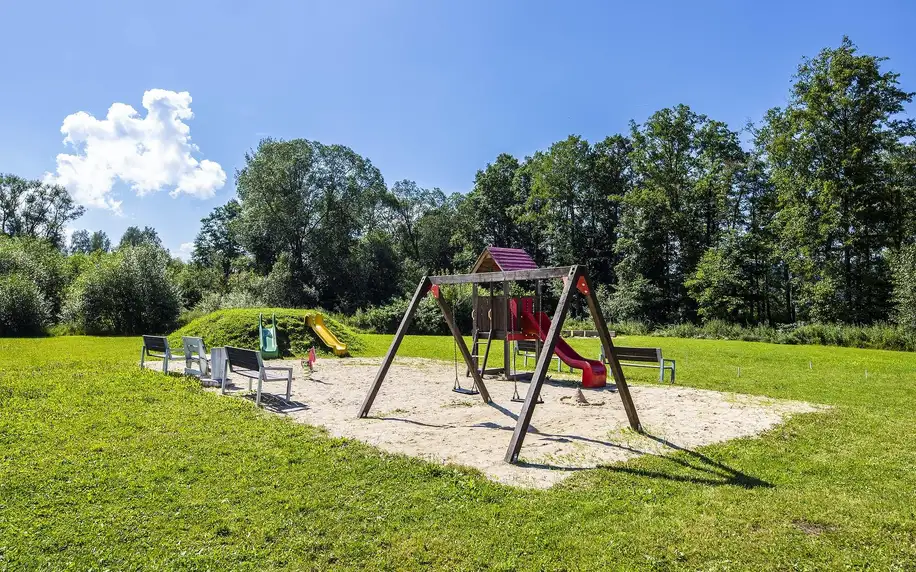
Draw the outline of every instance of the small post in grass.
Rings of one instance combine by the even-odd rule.
[[[811,360],[809,360],[809,370],[813,370],[813,364]]]
[[[741,369],[739,365],[737,368],[737,377],[740,378],[741,376]]]

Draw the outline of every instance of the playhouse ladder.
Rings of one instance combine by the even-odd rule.
[[[475,331],[472,341],[472,351],[471,356],[478,371],[481,376],[486,373],[486,366],[494,332],[491,325],[491,331],[482,334],[486,337],[486,344],[482,363],[480,363],[479,358],[481,357],[479,353],[479,347],[484,343],[481,337],[481,332]],[[466,372],[466,377],[470,377],[470,371],[469,368]]]

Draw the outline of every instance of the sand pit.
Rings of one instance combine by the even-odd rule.
[[[294,366],[292,403],[271,399],[267,408],[306,424],[325,427],[331,435],[357,439],[391,452],[473,467],[494,480],[516,486],[547,488],[580,470],[623,461],[642,454],[663,454],[761,433],[782,422],[787,416],[822,409],[812,404],[665,385],[631,385],[631,392],[645,430],[652,438],[630,432],[620,398],[612,389],[583,391],[591,405],[576,405],[574,383],[548,380],[542,390],[543,403],[537,407],[517,465],[506,464],[503,459],[522,404],[509,401],[513,392],[512,382],[487,380],[493,403],[487,406],[478,397],[453,393],[454,369],[451,363],[422,359],[396,358],[367,419],[355,419],[357,411],[377,371],[380,359],[353,358],[349,359],[321,359],[311,380],[305,380],[299,360],[274,360],[270,364]],[[286,383],[274,382],[265,387],[269,391],[284,392]],[[238,385],[234,390],[248,389],[244,378],[229,376]],[[519,391],[524,395],[529,384],[519,383]],[[183,370],[184,363],[173,364],[176,371]],[[470,380],[461,377],[462,384],[470,385]]]

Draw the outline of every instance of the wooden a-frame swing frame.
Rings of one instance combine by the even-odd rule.
[[[507,463],[517,462],[524,439],[528,431],[546,374],[571,302],[573,290],[578,288],[586,299],[607,359],[618,393],[621,398],[631,429],[642,433],[640,421],[605,321],[584,266],[575,266],[459,275],[423,276],[402,319],[391,345],[363,402],[358,413],[358,418],[366,418],[368,414],[423,297],[435,286],[451,284],[477,284],[560,278],[565,278],[565,284],[535,367],[534,372],[505,457]],[[434,296],[458,348],[473,378],[482,400],[489,404],[491,399],[482,377],[464,340],[447,303],[437,291]],[[584,287],[579,287],[580,279]]]

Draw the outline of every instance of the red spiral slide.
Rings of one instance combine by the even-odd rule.
[[[587,359],[578,354],[565,340],[559,337],[554,352],[562,362],[573,368],[582,370],[582,388],[600,388],[606,386],[607,369],[601,361]],[[522,309],[521,327],[524,334],[537,336],[541,341],[545,340],[551,324],[550,318],[543,312],[533,313],[526,308]]]

